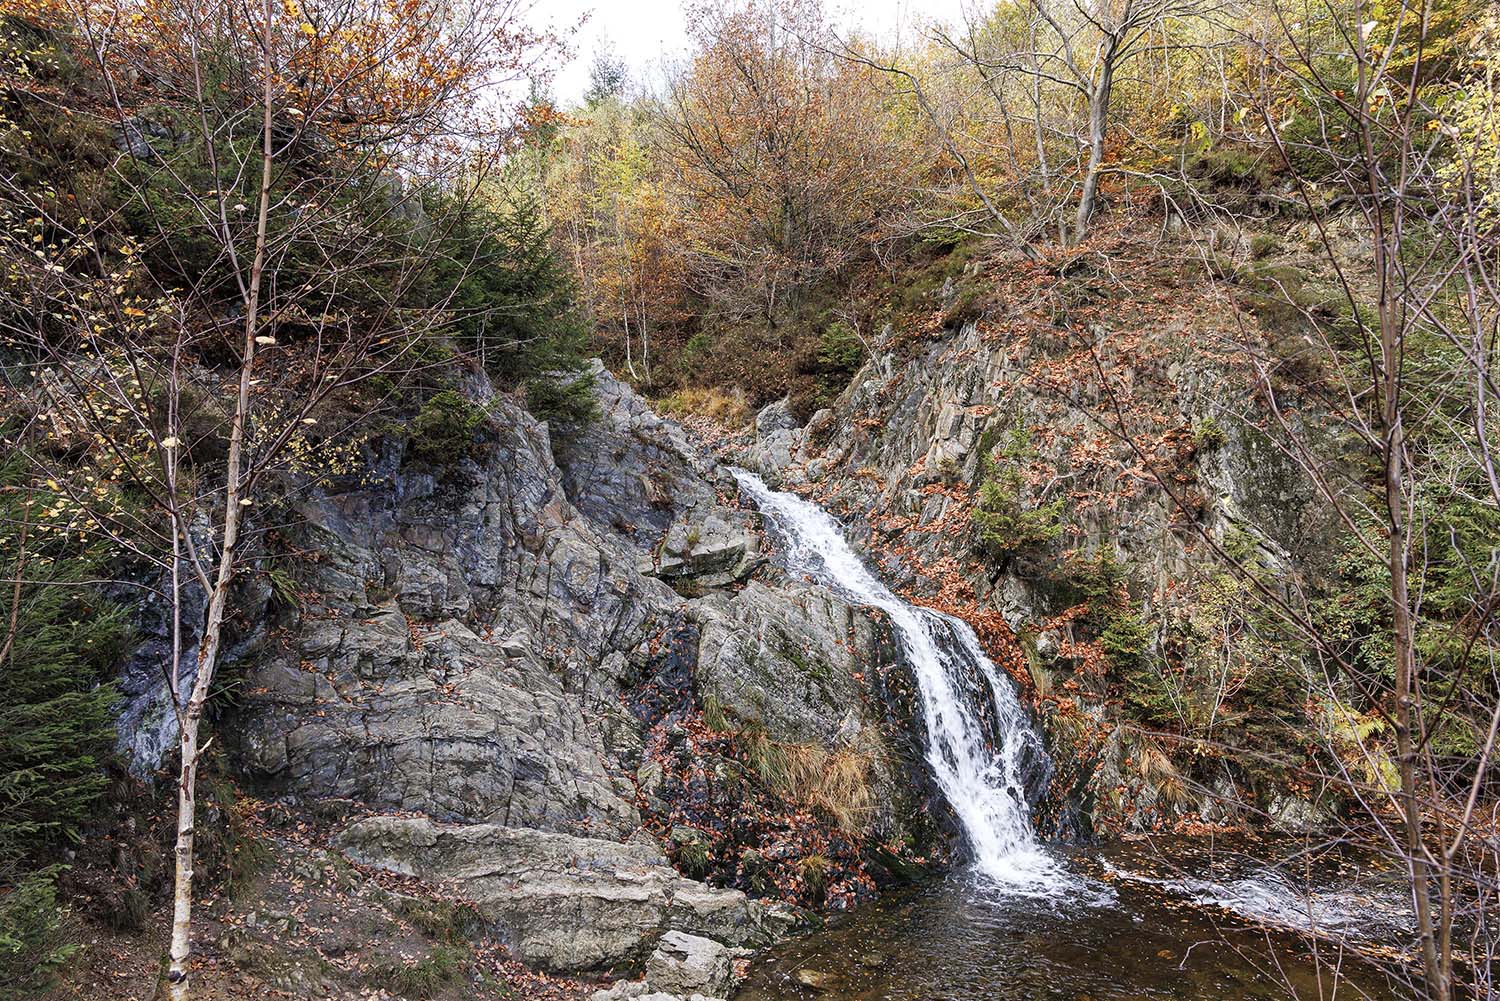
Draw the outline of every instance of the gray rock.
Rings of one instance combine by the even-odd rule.
[[[723,586],[746,576],[758,562],[759,535],[753,515],[720,502],[720,491],[730,493],[735,485],[711,453],[691,439],[678,424],[655,414],[635,392],[596,363],[589,371],[602,416],[585,427],[574,428],[558,442],[556,456],[566,494],[577,509],[603,531],[613,533],[640,554],[640,571],[695,589]]]
[[[782,399],[764,407],[755,419],[753,439],[737,453],[736,460],[742,465],[756,472],[771,485],[783,484],[804,437],[790,411],[789,399]]]
[[[712,594],[695,603],[690,612],[700,625],[697,683],[701,694],[715,699],[742,721],[761,724],[771,736],[784,741],[837,744],[848,712],[861,708],[864,686],[854,675],[896,662],[896,650],[888,629],[877,627],[864,610],[847,604],[823,588],[789,583],[775,589],[753,580],[736,594]]]
[[[792,416],[789,398],[783,398],[767,405],[756,415],[754,423],[755,434],[759,438],[764,438],[779,432],[795,430],[798,426],[796,419]]]
[[[247,773],[274,792],[314,800],[345,797],[385,809],[414,810],[438,817],[587,833],[622,834],[638,825],[632,785],[616,775],[614,747],[640,746],[610,731],[633,726],[617,712],[620,684],[682,601],[669,587],[637,571],[635,555],[568,504],[544,429],[511,403],[496,401],[495,442],[443,478],[388,462],[384,479],[344,493],[311,493],[300,511],[310,526],[305,546],[323,557],[301,570],[299,582],[311,595],[283,646],[266,645],[247,655],[244,705],[235,728]]]
[[[656,949],[647,960],[646,979],[654,988],[682,995],[694,993],[716,996],[724,996],[733,983],[732,956],[725,946],[713,940],[676,931],[669,931],[663,935]]]
[[[748,523],[742,512],[715,506],[704,512],[696,510],[684,515],[672,524],[665,535],[653,561],[648,561],[645,570],[669,581],[691,579],[701,588],[722,587],[744,578],[765,560],[759,555],[760,536]]]
[[[751,900],[739,891],[718,889],[679,876],[649,838],[622,843],[492,825],[447,825],[420,818],[374,817],[355,823],[339,834],[336,842],[354,861],[429,880],[451,882],[451,891],[472,902],[484,918],[501,930],[516,956],[527,964],[554,971],[605,970],[647,958],[665,930],[681,931],[737,946],[760,947],[780,936],[790,923],[786,913]]]

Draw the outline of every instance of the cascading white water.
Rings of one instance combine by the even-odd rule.
[[[972,629],[959,619],[912,605],[898,597],[867,568],[844,538],[840,524],[819,507],[792,494],[771,490],[754,473],[734,472],[742,488],[780,531],[787,570],[806,574],[853,602],[877,607],[890,616],[918,683],[927,735],[927,758],[941,789],[960,820],[980,871],[995,881],[1023,892],[1052,896],[1074,881],[1040,848],[1030,821],[1025,778],[1049,766],[1043,743],[1019,701],[1013,684],[984,653]]]

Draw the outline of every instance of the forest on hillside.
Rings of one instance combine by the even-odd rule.
[[[215,730],[253,696],[237,663],[260,627],[248,606],[291,634],[315,602],[306,583],[308,501],[421,475],[434,492],[486,458],[525,411],[565,459],[604,417],[591,359],[726,458],[759,444],[771,414],[826,449],[905,434],[897,391],[982,346],[1025,407],[953,406],[945,421],[989,421],[943,468],[826,467],[799,491],[857,521],[905,597],[968,622],[1044,725],[1060,770],[1038,815],[1049,836],[1216,826],[1205,806],[1224,782],[1251,789],[1262,820],[1295,799],[1350,844],[1392,860],[1414,912],[1408,951],[1389,962],[1404,997],[1490,997],[1500,912],[1500,417],[1500,12],[1482,0],[1003,0],[898,41],[839,28],[818,0],[690,0],[688,53],[650,68],[571,48],[517,0],[0,0],[0,993],[34,997],[66,977],[91,929],[160,934],[159,980],[173,1001],[193,996],[194,900],[228,891],[258,854],[247,831],[265,813]],[[861,850],[879,757],[773,739],[701,703],[691,736],[758,778],[743,803],[790,829],[797,856],[751,873],[741,852],[671,841],[667,855],[687,875],[814,909],[874,885]],[[1270,485],[1268,508],[1317,508],[1325,534],[1295,553],[1211,491],[1205,469],[1233,438],[1297,481]],[[1098,530],[1148,495],[1168,513],[1159,567]],[[167,697],[157,718],[135,719],[121,665],[146,662]],[[589,90],[574,104],[548,97],[565,58],[591,58]],[[1036,621],[1006,620],[1016,580],[1038,597]],[[1181,372],[1229,372],[1188,404]],[[673,803],[659,833],[712,824]],[[449,967],[405,996],[462,988]],[[893,870],[917,849],[878,846]],[[644,559],[659,574],[670,533]]]

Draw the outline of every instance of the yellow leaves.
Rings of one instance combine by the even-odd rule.
[[[315,28],[311,23],[303,22],[299,25],[299,29],[306,37],[315,37],[317,33]]]

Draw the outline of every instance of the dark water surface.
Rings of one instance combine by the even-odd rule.
[[[1053,899],[1016,896],[973,874],[957,873],[926,886],[894,893],[758,960],[735,1001],[791,1001],[802,998],[847,1001],[1104,1001],[1108,999],[1283,999],[1292,995],[1312,999],[1393,998],[1382,976],[1344,953],[1342,975],[1335,978],[1331,964],[1340,960],[1335,937],[1373,947],[1399,943],[1407,919],[1399,882],[1378,866],[1329,853],[1307,854],[1300,845],[1154,840],[1057,854],[1083,885]],[[1284,929],[1318,927],[1322,944],[1314,951],[1307,936]]]

